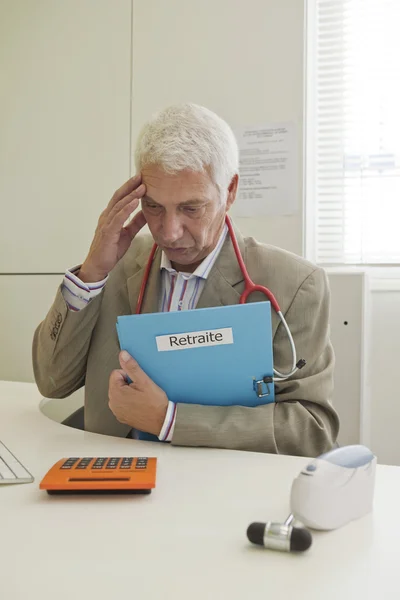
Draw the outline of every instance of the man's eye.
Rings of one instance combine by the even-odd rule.
[[[185,207],[185,210],[187,213],[194,214],[199,211],[199,207]]]
[[[155,210],[159,208],[159,205],[153,204],[151,204],[147,203],[146,206],[148,209]]]

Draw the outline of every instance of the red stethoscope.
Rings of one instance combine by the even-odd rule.
[[[291,370],[287,373],[283,373],[274,368],[275,377],[273,379],[274,382],[282,381],[292,376],[294,373],[305,365],[305,361],[302,359],[297,362],[296,351],[292,335],[275,297],[269,289],[261,285],[257,285],[251,280],[243,260],[233,228],[230,218],[226,215],[226,222],[235,253],[245,282],[245,288],[240,297],[239,303],[244,304],[251,293],[258,291],[263,293],[268,299],[279,317],[286,332],[290,343],[292,356],[292,365]],[[136,314],[140,314],[144,296],[149,277],[152,264],[158,245],[154,244],[151,250],[146,267],[139,294],[136,309]]]

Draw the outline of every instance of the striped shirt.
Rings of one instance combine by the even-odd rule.
[[[172,268],[171,263],[163,251],[160,266],[162,282],[161,289],[161,295],[159,308],[160,312],[164,312],[186,310],[194,309],[202,292],[209,274],[221,249],[225,239],[227,231],[226,224],[214,250],[202,261],[193,273],[178,272]]]
[[[222,248],[228,229],[225,225],[215,248],[201,263],[193,273],[177,272],[172,266],[167,256],[162,252],[160,268],[161,276],[161,293],[159,311],[164,312],[194,309],[204,288],[208,276]],[[107,281],[108,277],[99,282],[87,283],[83,282],[74,274],[79,271],[81,264],[68,270],[65,274],[61,290],[69,310],[78,311],[82,309],[95,297],[100,294]],[[163,426],[158,436],[161,441],[171,441],[175,425],[177,407],[174,402],[169,401],[166,415]]]

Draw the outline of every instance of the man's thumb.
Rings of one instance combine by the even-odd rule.
[[[124,350],[120,352],[119,358],[121,367],[126,373],[130,378],[132,382],[137,384],[144,383],[147,378],[147,376],[133,357],[131,357],[129,353]]]

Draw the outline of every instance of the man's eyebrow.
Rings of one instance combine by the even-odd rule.
[[[156,201],[149,196],[148,195],[144,195],[141,199],[155,204],[159,204]]]
[[[209,201],[205,198],[193,198],[191,199],[180,203],[180,205],[190,205],[203,204]]]
[[[209,201],[208,199],[204,198],[193,198],[180,203],[179,202],[179,206],[194,205],[203,204]],[[146,195],[142,197],[142,200],[153,203],[159,206],[162,206],[154,200],[154,199],[147,195]]]

